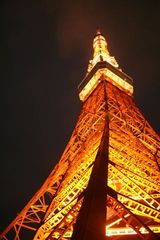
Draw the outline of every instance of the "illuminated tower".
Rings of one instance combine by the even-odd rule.
[[[160,137],[156,134],[135,104],[133,98],[133,90],[132,79],[120,69],[114,57],[111,56],[108,50],[106,40],[98,30],[92,44],[94,51],[92,60],[90,60],[87,72],[85,78],[79,86],[79,93],[80,99],[83,103],[81,111],[75,128],[61,158],[51,173],[42,186],[29,202],[8,227],[1,235],[0,239],[12,239],[21,240],[32,239],[36,240],[49,239],[95,240],[114,239],[129,239],[124,237],[131,234],[130,239],[144,239],[157,240],[160,233],[160,172],[159,168],[160,162]]]

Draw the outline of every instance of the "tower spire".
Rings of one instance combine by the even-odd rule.
[[[96,31],[96,34],[93,40],[93,58],[89,62],[87,73],[89,73],[94,66],[99,62],[105,61],[117,68],[120,66],[118,64],[114,57],[110,55],[110,53],[108,49],[108,45],[106,40],[104,36],[102,34],[99,27],[98,27]]]
[[[94,53],[93,55],[95,56],[99,54],[100,54],[100,55],[103,59],[104,55],[109,55],[110,55],[110,54],[107,48],[107,43],[105,38],[101,33],[101,32],[99,28],[97,28],[96,34],[93,41],[93,45]]]
[[[96,34],[97,35],[99,35],[100,34],[101,36],[101,32],[99,27],[97,27]]]

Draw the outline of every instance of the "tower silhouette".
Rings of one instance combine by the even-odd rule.
[[[108,50],[106,40],[98,29],[93,42],[93,47],[94,51],[92,60],[90,60],[85,78],[79,86],[79,95],[80,99],[83,103],[79,117],[70,139],[59,161],[42,186],[28,203],[1,235],[0,239],[13,239],[17,240],[26,239],[33,239],[37,240],[48,239],[63,239],[81,240],[128,239],[127,236],[130,235],[130,239],[146,239],[157,240],[160,232],[160,138],[155,132],[149,124],[135,104],[133,98],[133,88],[132,79],[121,70],[114,57],[111,56]]]

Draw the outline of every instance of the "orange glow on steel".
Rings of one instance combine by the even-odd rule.
[[[125,92],[129,95],[132,95],[133,93],[133,86],[127,82],[123,79],[118,76],[110,70],[106,68],[102,69],[99,69],[90,80],[82,90],[79,94],[80,100],[85,101],[86,99],[95,88],[96,88],[100,81],[100,77],[104,76],[102,78],[110,82],[114,85],[121,89],[122,90],[127,91]]]
[[[109,229],[107,225],[106,227],[106,236],[110,236],[125,235],[135,235],[137,234],[133,229],[129,227],[125,227],[115,228]],[[149,226],[150,229],[155,233],[160,233],[160,226],[156,227],[158,226]],[[141,227],[140,232],[143,234],[147,234],[148,232],[144,229],[146,228]]]

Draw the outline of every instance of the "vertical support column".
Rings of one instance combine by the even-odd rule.
[[[99,149],[96,156],[93,168],[88,185],[85,191],[84,199],[74,228],[71,240],[105,240],[106,211],[106,201],[107,193],[106,195],[108,172],[108,166],[109,132],[109,125],[108,110],[106,92],[106,81],[102,82],[104,89],[104,97],[106,116],[104,128],[100,144]]]

